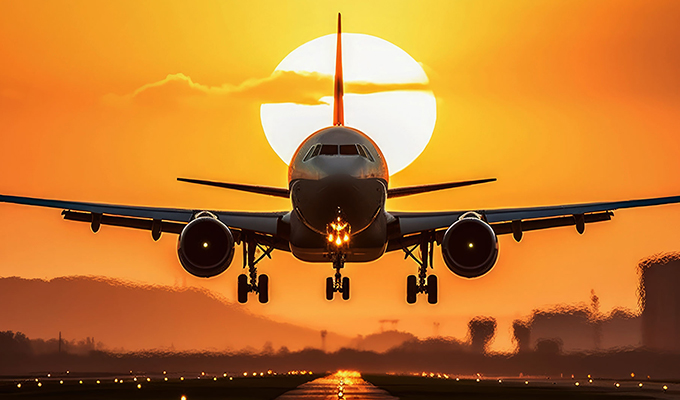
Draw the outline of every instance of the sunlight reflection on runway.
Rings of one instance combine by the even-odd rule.
[[[320,378],[304,384],[295,389],[284,394],[277,398],[277,400],[311,399],[338,400],[362,400],[366,399],[375,400],[397,400],[386,392],[363,380],[359,372],[353,371],[338,371],[337,373]]]

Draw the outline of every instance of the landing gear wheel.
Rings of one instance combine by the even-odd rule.
[[[414,275],[409,275],[407,278],[407,302],[408,304],[412,304],[416,303],[417,295],[417,277]]]
[[[263,274],[259,276],[258,281],[258,286],[259,302],[264,304],[268,302],[269,298],[269,279],[267,275]]]
[[[326,297],[328,301],[333,300],[335,289],[334,284],[334,280],[331,276],[326,279]]]
[[[349,300],[350,296],[350,281],[348,277],[344,277],[342,280],[342,296],[343,300]]]
[[[436,275],[429,275],[427,279],[427,284],[428,304],[436,304],[438,301],[438,281]]]
[[[248,283],[248,276],[244,274],[242,274],[238,276],[238,302],[243,304],[247,302],[248,298],[248,294],[250,290]]]

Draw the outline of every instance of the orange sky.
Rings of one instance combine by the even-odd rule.
[[[393,186],[495,177],[498,183],[388,201],[389,210],[469,209],[614,200],[680,194],[678,169],[680,114],[680,3],[675,1],[451,2],[337,1],[177,2],[7,1],[0,3],[0,171],[0,193],[18,195],[127,204],[244,210],[289,209],[289,201],[178,183],[178,176],[285,187],[288,169],[268,145],[258,118],[262,96],[224,96],[194,101],[183,84],[167,85],[146,101],[114,102],[142,87],[180,73],[203,86],[238,86],[249,80],[266,79],[286,54],[305,42],[334,31],[336,12],[342,12],[344,31],[374,35],[394,43],[423,64],[438,102],[438,121],[428,148],[412,165],[390,178]],[[485,314],[499,319],[499,334],[494,349],[510,349],[510,322],[538,307],[559,303],[585,302],[594,288],[605,312],[615,307],[636,308],[637,260],[657,252],[680,250],[680,206],[662,206],[648,209],[619,211],[612,222],[588,226],[583,237],[569,228],[526,234],[521,244],[502,236],[499,263],[488,276],[470,281],[455,277],[435,257],[435,271],[440,278],[440,304],[405,304],[405,276],[416,272],[415,264],[394,253],[375,263],[349,265],[344,272],[353,279],[351,302],[324,300],[324,280],[333,270],[325,264],[304,264],[281,252],[259,265],[271,279],[271,304],[248,303],[247,308],[275,319],[352,335],[376,332],[379,319],[400,319],[399,328],[427,337],[438,321],[441,334],[464,337],[468,317]],[[186,275],[176,259],[176,236],[167,234],[155,244],[148,233],[105,227],[95,236],[86,224],[64,222],[57,211],[1,204],[0,275],[48,278],[66,275],[100,275],[140,282],[204,286],[234,300],[241,261],[238,254],[231,268],[220,277],[204,280]],[[266,96],[285,96],[274,91]]]

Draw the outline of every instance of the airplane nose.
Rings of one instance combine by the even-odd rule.
[[[386,189],[384,183],[377,179],[359,179],[348,176],[333,176],[318,180],[299,180],[294,183],[291,192],[293,204],[301,220],[311,229],[326,236],[328,224],[337,218],[339,209],[344,219],[351,227],[351,233],[356,234],[367,228],[375,219],[384,204]]]

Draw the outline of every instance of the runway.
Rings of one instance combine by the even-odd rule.
[[[387,392],[376,387],[362,379],[360,372],[350,371],[340,371],[334,374],[319,378],[301,385],[297,388],[278,397],[277,400],[293,400],[297,399],[316,400],[398,400],[398,398],[391,396]]]

